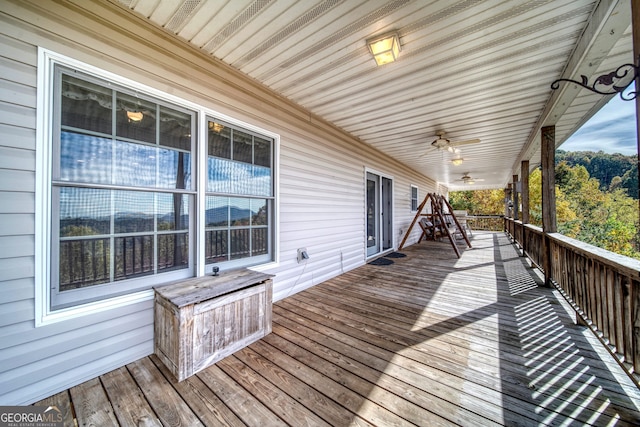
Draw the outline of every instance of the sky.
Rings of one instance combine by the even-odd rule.
[[[635,101],[624,101],[617,94],[597,113],[563,144],[558,148],[567,151],[603,151],[607,153],[620,153],[626,155],[637,155],[637,149],[635,121]]]

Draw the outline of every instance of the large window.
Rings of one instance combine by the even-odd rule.
[[[192,175],[196,114],[116,87],[112,84],[57,66],[54,75],[54,138],[51,189],[52,211],[52,260],[51,264],[52,308],[58,308],[137,290],[157,281],[141,280],[143,276],[157,275],[171,271],[180,271],[172,277],[186,277],[192,274],[190,232],[195,203]]]
[[[49,307],[51,311],[148,289],[153,285],[201,274],[204,269],[196,270],[196,265],[217,265],[224,269],[273,261],[274,180],[273,175],[274,140],[253,131],[206,116],[202,109],[166,101],[162,96],[155,96],[57,64],[52,68],[51,163],[50,184]],[[199,119],[208,123],[207,134],[198,136]],[[205,158],[198,159],[199,152],[206,152]],[[205,182],[205,188],[197,188],[198,182]],[[204,230],[198,231],[196,224],[203,224]]]
[[[263,262],[269,259],[272,245],[270,232],[273,213],[273,144],[272,140],[209,118],[207,122],[208,136],[207,157],[207,175],[205,233],[205,259],[207,264],[217,263],[242,264]]]

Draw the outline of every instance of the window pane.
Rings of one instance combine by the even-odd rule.
[[[265,226],[265,228],[252,229],[252,256],[267,254],[268,252],[268,230]]]
[[[62,81],[61,98],[61,125],[103,133],[112,134],[112,115],[113,93],[110,89],[63,74],[61,77]]]
[[[253,168],[253,176],[251,188],[251,192],[247,194],[269,196],[273,195],[272,194],[271,175],[271,169],[265,167],[255,166]]]
[[[189,224],[189,202],[190,196],[183,194],[177,194],[157,193],[157,228],[159,231],[176,230],[188,230]]]
[[[59,189],[59,196],[60,204],[59,208],[60,226],[60,237],[80,236],[101,235],[110,233],[110,227],[111,211],[110,207],[111,201],[110,191],[101,189],[91,189],[81,188],[63,187]]]
[[[59,290],[64,291],[109,282],[110,270],[110,255],[109,238],[101,238],[99,239],[89,239],[67,240],[61,241],[59,247]]]
[[[114,221],[114,233],[152,232],[154,229],[154,197],[153,193],[140,192],[136,191],[114,191],[114,204],[115,208]]]
[[[152,143],[156,143],[156,122],[157,117],[156,104],[127,94],[117,93],[117,124],[116,135],[120,137]]]
[[[191,151],[191,136],[192,136],[191,121],[192,115],[161,106],[160,109],[160,145],[179,149],[187,151]]]
[[[156,182],[156,160],[158,149],[150,146],[119,141],[115,141],[115,165],[114,184],[121,185],[141,187],[154,187]]]
[[[165,149],[158,149],[159,165],[159,181],[157,185],[158,188],[183,189],[191,189],[191,158],[189,153]]]
[[[232,185],[231,176],[231,170],[234,163],[233,161],[209,157],[208,160],[208,168],[207,191],[211,192],[226,193],[230,193]]]
[[[206,199],[206,214],[205,212],[206,227],[225,227],[229,225],[228,217],[229,205],[229,199],[226,197],[219,197],[207,196]]]
[[[230,259],[237,259],[249,257],[251,255],[250,250],[250,240],[251,230],[248,228],[241,229],[234,229],[230,230],[230,244],[231,248],[230,255]]]
[[[251,164],[253,155],[253,139],[251,135],[234,129],[233,134],[233,159],[239,162],[247,163]]]
[[[154,247],[152,235],[141,236],[121,237],[115,238],[115,280],[122,280],[145,275],[153,274],[153,270]]]
[[[62,132],[60,138],[60,180],[67,181],[104,184],[110,184],[112,177],[111,169],[112,161],[112,142],[110,139],[102,138],[70,132]]]
[[[271,141],[257,137],[254,137],[254,164],[256,165],[263,166],[269,168],[271,167]]]
[[[208,156],[213,156],[227,159],[231,159],[231,129],[213,121],[208,121]]]
[[[188,243],[188,237],[187,233],[180,233],[178,234],[162,234],[158,235],[158,271],[166,271],[179,269],[188,267],[189,256]]]
[[[251,199],[251,211],[252,215],[251,224],[253,226],[263,226],[268,224],[268,218],[267,199]]]
[[[205,255],[206,263],[208,264],[227,261],[228,247],[228,231],[226,230],[207,230],[205,236]]]
[[[229,198],[230,210],[230,226],[248,226],[250,223],[251,214],[250,205],[250,199],[238,198]]]

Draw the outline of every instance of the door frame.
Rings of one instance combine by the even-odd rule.
[[[394,180],[393,176],[371,168],[365,168],[364,179],[364,231],[365,259],[372,258],[384,253],[393,251],[395,248],[395,238],[393,216],[394,218]],[[377,210],[375,214],[376,222],[376,234],[377,240],[375,252],[370,252],[368,244],[368,223],[369,219],[368,210],[368,183],[370,174],[376,177],[376,199],[375,206]]]

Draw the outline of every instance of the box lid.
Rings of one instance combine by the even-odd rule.
[[[212,275],[182,280],[166,285],[154,287],[155,291],[164,298],[179,308],[204,301],[248,287],[257,284],[261,283],[275,276],[272,275],[245,269],[223,272],[216,276]]]

